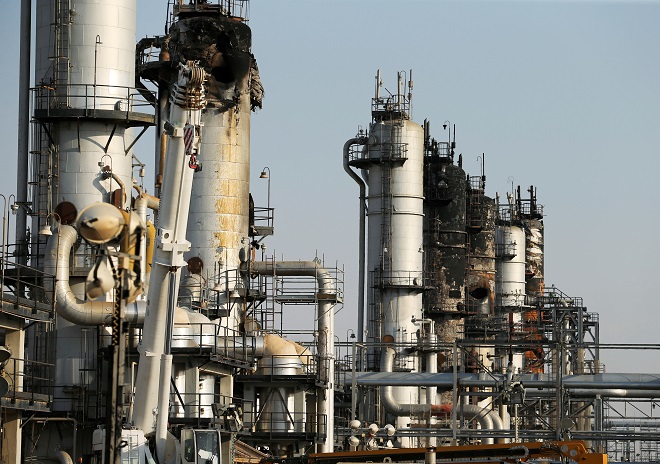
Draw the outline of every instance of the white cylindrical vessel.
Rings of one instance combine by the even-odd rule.
[[[504,308],[522,307],[525,303],[525,288],[526,284],[525,275],[526,263],[525,259],[526,239],[524,230],[520,226],[506,225],[497,226],[496,233],[496,246],[500,255],[498,262],[499,305]]]
[[[525,254],[526,249],[525,240],[525,233],[521,226],[507,225],[500,225],[496,227],[495,241],[499,256],[496,262],[498,281],[498,304],[502,317],[506,318],[508,325],[509,337],[516,338],[522,330],[522,311],[525,304],[525,291],[526,287],[525,272],[526,267]],[[524,354],[519,352],[515,352],[510,354],[516,372],[524,367]],[[502,358],[502,368],[506,367],[506,358]]]
[[[55,150],[43,145],[39,170],[51,180],[52,198],[44,205],[43,192],[36,197],[42,200],[38,208],[50,211],[63,200],[72,203],[78,211],[96,201],[109,201],[111,192],[120,188],[121,181],[129,197],[132,184],[132,152],[125,152],[134,140],[133,130],[97,110],[125,113],[133,110],[135,78],[136,0],[109,0],[105,2],[82,0],[73,3],[68,11],[62,9],[61,3],[53,0],[39,0],[37,8],[37,30],[35,74],[35,115],[49,118]],[[100,174],[105,165],[116,177]],[[46,154],[54,159],[48,163],[43,162]]]
[[[30,153],[33,221],[32,230],[37,231],[59,203],[67,202],[74,206],[74,211],[69,206],[47,219],[68,224],[73,222],[76,212],[95,202],[110,202],[112,191],[124,189],[126,196],[123,206],[129,205],[132,182],[132,150],[127,150],[134,141],[133,131],[127,122],[135,79],[136,0],[78,0],[69,3],[55,0],[37,0],[35,11],[36,42],[35,47],[33,117],[44,125],[33,125],[33,143]],[[91,359],[95,358],[94,343],[88,339],[94,331],[58,320],[56,325],[57,335],[52,359],[56,366],[55,384],[68,387],[88,383]],[[75,389],[65,388],[54,403],[53,410],[70,412],[75,402]],[[35,233],[32,238],[32,264],[41,267],[44,241]],[[87,246],[82,245],[73,257],[76,266],[85,267],[90,265]],[[85,300],[85,287],[72,276],[70,283],[75,296]],[[89,384],[90,391],[95,390],[95,385]]]
[[[368,269],[373,276],[373,284],[377,291],[372,294],[373,301],[369,303],[372,313],[368,319],[381,322],[371,335],[378,342],[389,340],[397,344],[396,368],[402,370],[419,371],[419,360],[400,347],[416,343],[418,326],[415,322],[421,319],[423,278],[423,140],[424,134],[421,126],[407,119],[378,120],[371,125],[368,149],[368,157],[372,162],[369,167],[368,186]],[[394,401],[404,404],[414,404],[420,401],[418,388],[414,387],[396,387],[392,392]],[[411,417],[396,417],[396,428],[410,427]],[[403,446],[413,446],[407,438]]]
[[[191,249],[185,257],[199,256],[204,264],[203,273],[209,287],[221,290],[217,285],[225,286],[227,281],[236,285],[236,271],[240,266],[239,252],[245,245],[244,240],[248,237],[249,223],[250,128],[250,109],[249,94],[243,94],[236,110],[221,112],[214,108],[208,108],[202,113],[203,133],[200,155],[203,165],[202,171],[195,174],[191,197],[190,214],[188,222],[188,238],[191,243]]]
[[[401,161],[383,161],[369,168],[368,221],[368,269],[375,272],[374,277],[382,288],[380,292],[384,319],[380,330],[381,336],[392,335],[397,343],[411,343],[418,328],[412,321],[413,317],[421,319],[422,298],[421,294],[423,257],[422,249],[423,229],[423,130],[421,126],[409,120],[378,122],[371,125],[369,151],[369,159],[380,159],[388,157],[391,150],[393,158],[401,158]]]

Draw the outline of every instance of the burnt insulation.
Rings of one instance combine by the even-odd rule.
[[[223,111],[237,106],[241,95],[250,92],[252,109],[261,108],[264,93],[255,59],[251,52],[251,30],[245,23],[235,18],[222,16],[218,17],[201,16],[182,19],[174,23],[170,29],[169,51],[172,60],[184,62],[188,60],[199,61],[209,75],[206,85],[208,106]]]

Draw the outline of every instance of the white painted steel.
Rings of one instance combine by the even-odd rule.
[[[381,336],[392,335],[397,343],[411,343],[415,341],[418,327],[414,321],[421,319],[422,297],[422,277],[423,255],[422,251],[423,234],[423,127],[409,120],[371,123],[368,155],[370,159],[387,157],[387,151],[391,150],[395,158],[399,156],[406,159],[404,163],[382,161],[369,167],[368,182],[368,270],[381,275],[380,301],[371,301],[368,307],[373,308],[382,303]],[[417,387],[399,387],[392,389],[392,400],[401,404],[414,404],[419,402],[419,392]],[[415,370],[419,368],[414,359],[401,353],[397,358],[401,368]],[[401,416],[396,419],[396,428],[408,428],[410,417]],[[378,320],[380,315],[371,315],[370,320]],[[409,442],[403,446],[412,446]]]
[[[506,255],[497,261],[497,266],[499,289],[502,307],[521,307],[525,302],[525,270],[526,264],[525,259],[526,243],[525,232],[521,227],[515,226],[498,226],[496,229],[496,242],[498,249],[502,250]]]
[[[183,128],[187,122],[195,126],[200,124],[200,109],[187,109],[171,103],[169,120],[173,128],[173,133],[169,140],[163,179],[163,191],[168,193],[160,200],[157,236],[150,279],[150,291],[144,325],[150,329],[144,331],[142,341],[138,349],[140,353],[139,369],[137,374],[134,419],[136,427],[148,433],[154,429],[153,411],[157,408],[158,398],[154,396],[162,370],[161,357],[165,356],[166,335],[168,322],[172,323],[174,309],[171,304],[177,300],[180,275],[180,268],[185,265],[183,253],[189,250],[190,244],[186,239],[186,229],[193,178],[193,170],[189,165],[189,157],[185,155],[185,144],[183,136]],[[163,430],[160,426],[157,431],[157,445],[164,440]],[[186,83],[185,72],[180,72],[179,84],[182,88]],[[178,94],[173,90],[171,99],[176,100]],[[158,418],[159,422],[166,421],[166,411],[164,416]]]
[[[94,0],[77,0],[70,5],[75,13],[71,17],[70,27],[63,27],[61,33],[66,39],[65,50],[68,54],[69,62],[68,82],[71,86],[69,106],[75,108],[116,109],[117,102],[127,98],[127,88],[133,88],[135,84],[134,72],[136,28],[136,0],[108,0],[101,2]],[[53,41],[55,37],[53,25],[56,0],[38,0],[36,9],[37,29],[35,83],[52,84],[51,79],[53,71],[55,45]],[[65,12],[65,17],[70,16]]]
[[[412,321],[412,317],[421,319],[422,296],[420,292],[413,292],[395,287],[400,285],[421,288],[423,254],[420,250],[422,246],[423,232],[423,128],[414,122],[406,120],[399,123],[383,122],[372,124],[370,134],[369,158],[377,158],[384,155],[383,148],[391,144],[404,144],[406,162],[390,165],[383,163],[371,166],[369,170],[368,217],[368,270],[384,268],[383,279],[394,284],[395,288],[386,288],[381,292],[385,316],[381,335],[392,334],[397,342],[411,342],[418,328]],[[390,241],[386,244],[381,238],[384,221],[390,223]],[[383,180],[389,179],[391,196],[389,200],[383,198]]]
[[[64,39],[61,53],[68,56],[68,66],[61,64],[60,69],[68,68],[68,80],[56,79],[57,60],[53,59],[55,52],[54,14],[56,1],[52,0],[38,0],[36,11],[36,42],[35,85],[42,85],[42,94],[48,94],[47,88],[52,88],[49,95],[67,95],[69,99],[48,102],[48,107],[75,108],[115,110],[120,106],[117,102],[126,100],[135,83],[136,0],[111,0],[100,2],[93,0],[71,2],[73,12],[70,25],[58,28]],[[132,152],[126,154],[125,150],[134,140],[133,130],[117,126],[106,153],[104,149],[115,125],[84,117],[78,121],[59,121],[51,130],[59,151],[58,159],[53,165],[54,196],[47,207],[49,211],[59,203],[66,200],[74,204],[79,210],[96,201],[109,201],[109,192],[119,187],[116,181],[101,178],[99,164],[108,165],[126,186],[132,185]],[[102,43],[96,44],[97,35]],[[42,107],[47,103],[41,100]]]
[[[526,265],[525,257],[526,247],[526,239],[524,230],[520,226],[506,225],[501,225],[496,227],[495,235],[496,247],[501,252],[501,256],[496,261],[496,266],[499,300],[503,317],[508,317],[508,322],[516,327],[522,323],[522,307],[525,303],[526,285],[525,275]],[[520,353],[513,353],[512,358],[514,373],[518,373],[524,366],[524,355]],[[507,368],[507,354],[503,353],[499,359],[501,369]]]

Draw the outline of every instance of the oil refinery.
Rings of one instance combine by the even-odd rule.
[[[660,374],[607,372],[601,354],[599,314],[588,310],[583,299],[546,284],[543,191],[530,181],[501,194],[488,192],[485,154],[476,173],[470,173],[457,146],[456,125],[412,118],[413,70],[386,76],[376,69],[372,94],[363,97],[372,119],[344,114],[357,128],[336,144],[336,169],[352,180],[356,203],[342,206],[342,215],[359,217],[357,279],[346,279],[344,265],[331,262],[325,249],[309,260],[287,260],[270,251],[270,238],[280,233],[270,195],[270,169],[251,166],[251,115],[268,101],[252,46],[247,0],[163,0],[164,34],[136,39],[137,0],[22,0],[17,191],[4,201],[0,330],[2,463],[42,462],[96,464],[115,462],[175,464],[394,462],[506,462],[540,459],[566,462],[653,461],[660,460],[660,419],[651,412],[660,397]],[[268,200],[251,196],[250,175],[268,180]],[[290,330],[289,321],[303,311],[312,316],[306,330]],[[356,315],[356,328],[336,330],[336,318]],[[146,139],[153,141],[153,154],[134,151]],[[344,298],[348,285],[358,295],[355,304]],[[15,237],[8,237],[8,215],[15,223]]]

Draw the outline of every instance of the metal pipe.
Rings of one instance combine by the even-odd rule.
[[[149,286],[146,282],[147,276],[147,269],[149,265],[147,261],[147,249],[146,230],[141,231],[142,235],[138,252],[142,260],[140,264],[140,282]],[[147,216],[146,212],[148,205],[148,200],[143,195],[139,195],[135,201],[135,208],[141,222],[145,225],[145,229],[147,224]]]
[[[17,186],[16,202],[20,205],[26,205],[28,197],[28,178],[29,146],[30,110],[29,106],[30,92],[30,81],[31,67],[30,63],[31,41],[31,0],[22,0],[21,5],[20,34],[20,50],[19,85],[18,93],[19,97],[18,124]],[[22,206],[17,211],[15,234],[18,246],[17,259],[19,264],[27,265],[27,210]]]
[[[660,388],[657,390],[645,390],[641,389],[637,390],[633,389],[632,390],[621,388],[611,388],[605,389],[601,388],[591,389],[586,389],[583,388],[579,389],[569,389],[570,396],[589,397],[594,398],[598,396],[603,397],[637,398],[660,398]]]
[[[447,415],[454,411],[454,405],[450,404],[409,404],[397,403],[394,397],[392,385],[383,384],[381,390],[381,396],[382,404],[389,413],[399,417],[405,417],[413,415]],[[459,406],[459,411],[470,420],[476,420],[484,430],[503,430],[503,425],[502,421],[495,411],[475,405],[465,404]],[[383,351],[381,362],[381,372],[392,376],[394,360],[396,352],[392,347],[386,347]],[[487,444],[494,444],[494,438],[485,438],[483,442]]]
[[[432,373],[437,373],[437,369],[438,355],[437,351],[429,350],[426,355],[426,366],[427,372]],[[432,404],[436,400],[437,394],[437,387],[433,386],[428,386],[426,392],[427,403]],[[431,435],[428,439],[427,446],[437,446],[437,439]],[[430,416],[428,420],[429,428],[432,428],[436,423],[436,417]],[[435,334],[432,334],[434,338],[435,338]]]
[[[565,375],[562,379],[563,388],[570,390],[581,389],[590,389],[613,390],[611,389],[660,391],[660,374],[643,374],[637,373],[621,374],[611,373],[613,374],[577,375]],[[454,383],[454,373],[440,373],[436,374],[412,372],[406,373],[361,372],[356,375],[358,384],[368,386],[381,386],[385,385],[400,386],[436,386],[440,388],[451,388]],[[504,384],[506,374],[489,374],[488,378],[480,378],[480,374],[466,373],[456,373],[456,380],[461,387],[473,387],[496,388]],[[557,380],[546,374],[520,374],[516,376],[526,389],[551,388],[556,386]]]
[[[363,343],[364,339],[365,281],[365,263],[366,255],[365,251],[366,235],[365,220],[366,222],[366,185],[363,179],[349,167],[349,150],[352,145],[365,145],[368,141],[367,137],[356,137],[348,140],[344,145],[343,150],[343,163],[344,169],[353,180],[358,184],[359,188],[360,213],[359,220],[359,258],[358,301],[358,319],[357,323],[358,331],[358,343]]]
[[[333,303],[336,293],[334,279],[329,271],[313,261],[277,261],[275,262],[252,262],[250,271],[259,275],[278,276],[312,276],[316,278],[318,286],[318,304],[317,315],[319,336],[318,341],[318,354],[322,364],[327,361],[327,378],[320,372],[325,383],[326,393],[317,395],[317,411],[319,418],[325,415],[327,419],[326,430],[323,430],[323,421],[317,420],[319,436],[325,435],[326,439],[321,443],[319,452],[332,452],[334,440],[334,351],[334,333],[333,326],[334,322]]]
[[[645,427],[656,428],[656,429],[660,427],[660,419],[615,419],[613,420],[609,420],[604,422],[604,428],[630,427]]]
[[[435,448],[433,447],[429,447],[426,452],[425,455],[425,464],[436,464],[436,457]]]
[[[113,312],[113,303],[101,301],[86,301],[77,297],[71,289],[69,283],[69,257],[71,249],[78,237],[77,231],[70,225],[59,225],[49,238],[46,247],[44,261],[44,272],[55,276],[55,288],[51,290],[52,297],[55,301],[55,307],[58,314],[68,321],[78,325],[91,326],[105,324],[110,324]],[[126,305],[125,310],[126,321],[135,324],[143,324],[146,311],[146,301],[136,301]]]
[[[124,209],[126,201],[126,189],[124,184],[120,177],[115,173],[113,171],[111,174],[112,179],[116,181],[119,184],[120,188],[121,197],[120,202],[120,209]]]
[[[138,193],[138,198],[144,198],[147,203],[147,207],[153,211],[158,211],[160,204],[160,199],[147,193],[142,191],[141,187],[135,181],[132,186]],[[146,225],[146,219],[145,222]]]

